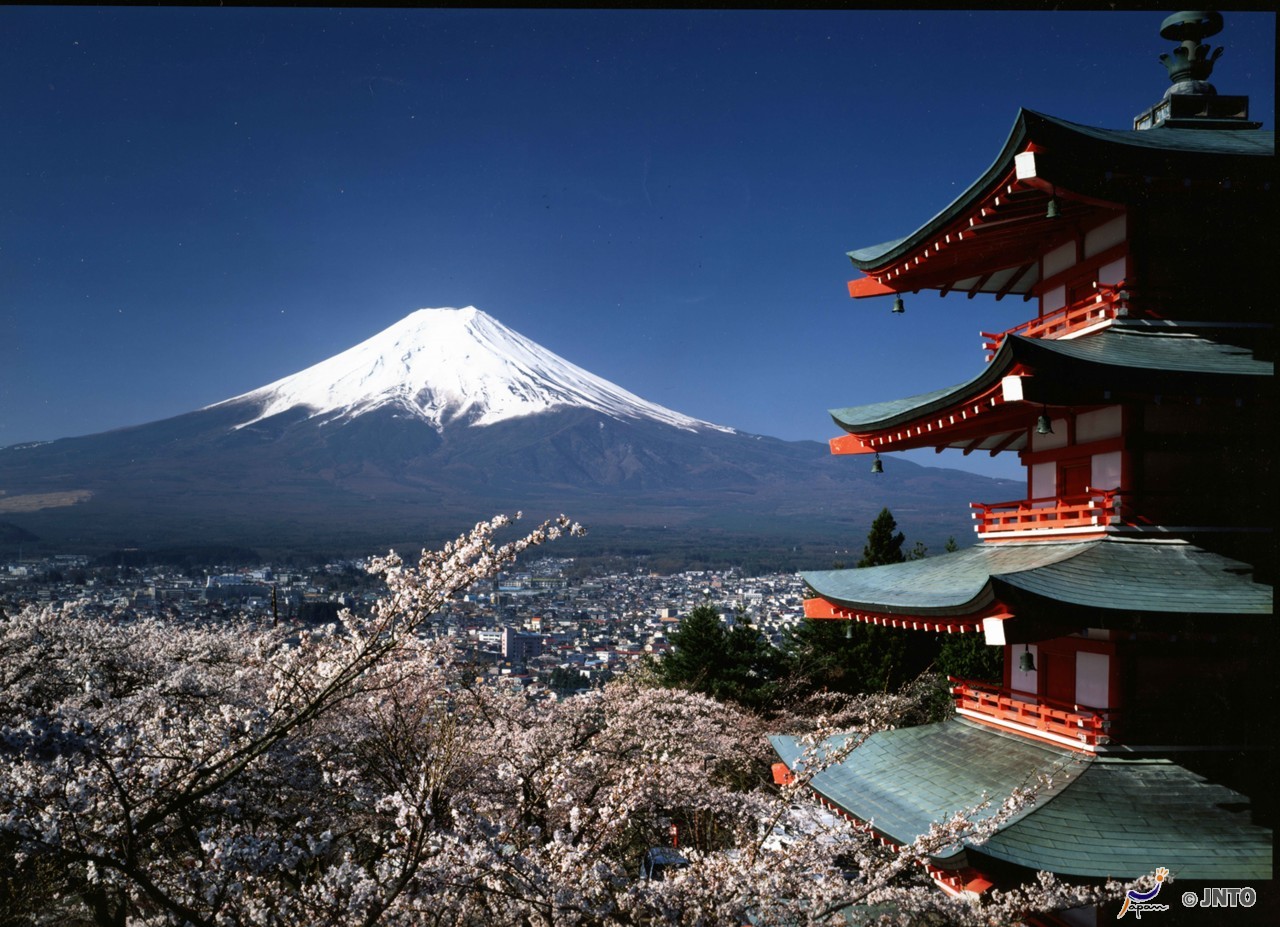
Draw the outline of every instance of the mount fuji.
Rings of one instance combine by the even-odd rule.
[[[495,512],[525,510],[539,517],[564,512],[588,525],[598,547],[617,550],[649,549],[674,543],[692,549],[760,547],[791,550],[859,543],[880,506],[889,505],[909,537],[940,546],[949,534],[963,540],[969,532],[967,500],[1013,498],[1021,484],[895,460],[892,477],[874,477],[856,461],[834,458],[820,442],[790,442],[736,431],[651,403],[541,347],[475,308],[420,310],[346,351],[263,387],[172,419],[80,437],[0,449],[0,536],[37,537],[50,548],[85,550],[203,543],[238,544],[279,551],[370,552],[437,541]]]
[[[702,422],[647,401],[571,363],[508,328],[474,306],[461,309],[421,309],[367,341],[296,374],[214,406],[259,406],[257,417],[236,427],[241,428],[301,406],[310,410],[310,419],[326,422],[348,420],[385,407],[423,421],[439,433],[455,423],[480,426],[569,407],[592,410],[618,420],[649,420],[691,431],[708,428],[729,432],[733,430]]]

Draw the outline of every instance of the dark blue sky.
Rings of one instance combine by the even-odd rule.
[[[95,432],[180,414],[265,384],[348,348],[420,307],[475,305],[548,348],[656,403],[754,433],[823,440],[837,433],[825,409],[919,393],[970,378],[983,365],[978,331],[1008,327],[1034,315],[1033,304],[920,293],[895,317],[886,300],[850,301],[848,250],[904,235],[944,207],[995,159],[1021,106],[1092,125],[1125,128],[1166,89],[1159,12],[908,12],[534,11],[0,7],[0,441],[1,445]],[[1249,93],[1253,117],[1274,128],[1274,14],[1227,14],[1214,81],[1221,93]],[[921,451],[920,462],[1011,474],[1017,458],[980,459]]]

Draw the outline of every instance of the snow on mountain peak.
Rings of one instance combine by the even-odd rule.
[[[241,428],[298,406],[309,408],[312,417],[348,418],[391,405],[440,429],[454,420],[480,426],[563,407],[589,408],[619,419],[650,419],[687,430],[709,428],[729,432],[734,430],[704,422],[649,402],[569,362],[505,326],[472,305],[464,308],[421,308],[370,339],[302,371],[216,405],[253,403],[258,406],[256,417],[237,426]]]

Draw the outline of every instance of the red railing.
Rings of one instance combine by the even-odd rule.
[[[949,677],[957,711],[963,709],[1007,727],[1069,739],[1085,747],[1098,747],[1111,743],[1114,723],[1118,713],[1115,709],[1084,706],[1030,695],[1020,696],[993,684]]]
[[[1091,490],[1084,494],[1064,497],[1045,497],[994,503],[970,503],[973,518],[977,521],[975,529],[980,537],[1008,532],[1029,530],[1048,531],[1086,527],[1102,527],[1119,523],[1121,515],[1121,490]]]
[[[1127,314],[1129,295],[1123,284],[1098,284],[1096,289],[1087,297],[1067,306],[999,333],[980,332],[987,355],[986,361],[990,361],[1007,335],[1016,334],[1039,338],[1051,339],[1060,338]]]

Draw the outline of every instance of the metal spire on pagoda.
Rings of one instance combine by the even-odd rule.
[[[1219,95],[1215,87],[1207,81],[1223,51],[1222,47],[1212,48],[1202,40],[1222,32],[1224,18],[1215,11],[1181,11],[1168,16],[1161,24],[1160,34],[1162,38],[1180,43],[1173,51],[1159,56],[1172,82],[1160,102],[1134,119],[1134,130],[1161,128],[1257,129],[1262,124],[1248,121],[1248,96]]]

